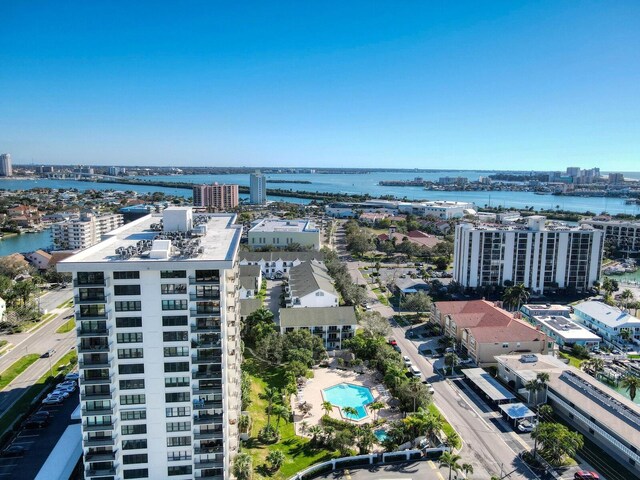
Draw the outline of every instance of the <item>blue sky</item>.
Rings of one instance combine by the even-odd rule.
[[[11,153],[15,162],[146,165],[395,167],[416,168],[557,169],[570,165],[627,171],[640,169],[640,2],[544,1],[469,2],[433,1],[367,2],[140,2],[8,1],[0,3],[0,151]]]

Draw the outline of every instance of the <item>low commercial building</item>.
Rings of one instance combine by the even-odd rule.
[[[552,304],[526,304],[521,307],[520,311],[525,319],[530,320],[536,316],[561,316],[569,318],[573,310],[571,306]]]
[[[381,234],[377,237],[379,241],[395,241],[397,245],[403,242],[409,242],[415,245],[427,247],[432,247],[441,242],[442,240],[435,236],[418,230],[413,230],[405,234],[393,231],[386,234]]]
[[[410,202],[406,202],[389,200],[369,200],[364,202],[357,202],[349,203],[343,202],[330,204],[325,207],[325,213],[330,216],[338,218],[354,218],[361,214],[374,214],[387,215],[408,214],[424,217],[433,217],[446,220],[456,218],[461,218],[467,214],[475,214],[475,204],[468,202],[444,201]]]
[[[288,277],[291,268],[305,262],[314,261],[323,262],[324,258],[323,254],[319,252],[282,252],[278,251],[274,252],[245,252],[239,252],[239,265],[258,265],[266,278],[273,279],[278,279]]]
[[[52,229],[53,242],[56,249],[61,250],[81,250],[95,245],[101,241],[103,235],[116,229],[123,225],[123,216],[120,214],[110,214],[97,216],[90,212],[83,212],[78,218],[63,222],[53,224]]]
[[[599,280],[603,247],[603,232],[586,225],[571,227],[556,223],[547,223],[544,216],[530,216],[526,225],[513,226],[463,223],[455,227],[453,279],[466,289],[491,286],[503,286],[507,283],[521,284],[539,294],[550,290],[565,289],[579,291],[589,290]]]
[[[291,268],[288,283],[285,287],[285,298],[286,306],[290,308],[299,308],[338,307],[339,303],[339,296],[333,285],[332,279],[323,263],[314,261],[310,261]]]
[[[52,255],[42,250],[37,250],[25,255],[26,260],[38,270],[45,270],[49,267],[51,263]]]
[[[321,233],[316,224],[308,220],[292,220],[264,219],[255,224],[248,232],[248,245],[252,248],[268,247],[285,248],[292,245],[298,245],[304,248],[308,247],[314,250],[319,250],[321,246]]]
[[[601,338],[597,335],[584,327],[576,323],[569,318],[562,316],[533,316],[530,321],[549,337],[554,340],[557,345],[567,347],[582,346],[589,350],[599,349]]]
[[[617,343],[625,343],[623,331],[629,332],[630,340],[636,342],[640,342],[640,320],[632,315],[617,308],[598,301],[586,301],[573,306],[575,317],[578,321],[604,339],[610,342]]]
[[[495,364],[495,356],[507,353],[529,353],[546,354],[553,349],[553,342],[545,334],[528,323],[518,318],[494,304],[484,300],[468,301],[435,302],[432,306],[432,319],[439,323],[445,335],[454,338],[459,345],[462,352],[467,354],[478,365],[482,366]]]
[[[517,391],[525,398],[529,398],[529,394],[525,388],[526,383],[542,372],[548,373],[550,377],[546,390],[538,393],[538,398],[531,398],[531,403],[548,403],[556,414],[565,420],[568,424],[598,446],[630,472],[629,479],[640,476],[640,413],[639,406],[614,390],[609,388],[591,376],[550,356],[532,356],[504,355],[496,358],[498,365],[498,377]]]
[[[305,329],[320,337],[328,350],[338,349],[342,349],[342,343],[346,340],[353,337],[357,328],[357,319],[355,314],[354,307],[331,307],[315,308],[293,309],[280,309],[280,330],[282,334],[296,330]]]

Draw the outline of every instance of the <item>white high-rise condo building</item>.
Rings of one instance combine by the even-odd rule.
[[[12,177],[12,162],[10,154],[0,154],[0,177]]]
[[[547,224],[544,216],[532,216],[527,219],[527,225],[513,226],[462,223],[456,226],[454,250],[454,279],[464,287],[473,288],[491,286],[503,286],[507,283],[523,284],[534,292],[542,293],[549,290],[564,289],[587,290],[599,279],[603,246],[603,232],[586,225],[578,227],[570,227],[554,223]]]
[[[103,241],[59,263],[58,271],[73,272],[80,378],[80,390],[85,478],[132,479],[136,478],[227,479],[239,444],[238,421],[240,410],[240,366],[241,360],[238,305],[238,251],[241,229],[234,224],[235,215],[194,214],[191,208],[172,207],[159,214],[145,216],[109,233]]]
[[[257,172],[250,174],[250,204],[264,204],[267,202],[266,185],[266,177],[258,171]]]

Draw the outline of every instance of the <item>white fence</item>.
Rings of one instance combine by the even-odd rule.
[[[365,467],[369,465],[378,465],[388,463],[393,463],[424,459],[431,454],[434,455],[448,450],[448,447],[437,447],[439,448],[420,449],[416,449],[393,452],[377,453],[338,458],[314,465],[296,474],[289,480],[301,480],[313,478],[315,475],[340,469]]]

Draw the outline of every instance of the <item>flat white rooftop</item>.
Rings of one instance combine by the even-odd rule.
[[[259,222],[250,229],[250,232],[316,232],[318,231],[314,223],[304,219],[296,220],[264,219]]]
[[[602,339],[597,335],[585,328],[579,325],[568,318],[563,316],[534,316],[533,318],[535,322],[546,327],[560,337],[569,341],[577,341],[581,340],[586,341],[593,341],[598,342]]]
[[[127,258],[116,253],[116,249],[121,248],[136,247],[140,241],[154,241],[158,235],[167,233],[153,229],[152,225],[157,224],[162,220],[163,214],[152,214],[138,219],[104,235],[101,242],[76,254],[60,262],[60,270],[64,271],[64,264],[70,264],[92,262],[119,262],[124,263],[131,262],[184,261],[231,261],[239,243],[241,231],[241,227],[233,224],[235,220],[235,214],[197,214],[193,217],[206,217],[201,225],[205,227],[200,234],[196,237],[199,241],[197,253],[187,257],[180,255],[179,249],[172,249],[167,258],[154,258],[148,255],[133,255]]]
[[[610,306],[602,302],[594,301],[585,301],[574,306],[574,311],[590,317],[611,328],[632,326],[636,327],[640,327],[640,319],[633,316],[628,313],[624,312],[616,307]]]

